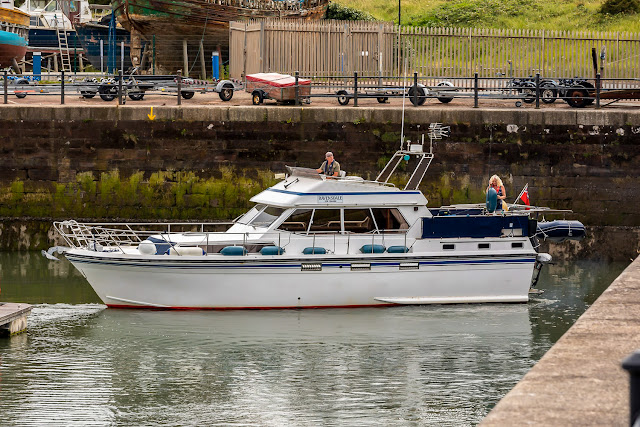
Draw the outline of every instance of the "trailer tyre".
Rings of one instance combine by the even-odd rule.
[[[377,97],[377,101],[382,104],[387,102],[388,101],[388,97]]]
[[[546,83],[541,86],[540,92],[540,96],[543,103],[547,104],[551,104],[555,102],[558,96],[558,90],[554,85],[550,83]]]
[[[253,105],[260,105],[263,101],[263,95],[261,91],[257,90],[252,92],[252,101]]]
[[[196,92],[190,91],[181,91],[181,95],[183,99],[190,99],[194,97],[195,93]]]
[[[131,100],[138,101],[142,100],[144,97],[144,92],[131,92],[133,93],[129,93],[128,95]]]
[[[232,99],[234,90],[233,86],[229,84],[225,84],[219,93],[219,96],[221,100],[226,102],[231,100]]]
[[[408,91],[408,96],[412,104],[417,105],[415,106],[420,106],[424,104],[426,100],[425,92],[424,88],[423,88],[419,86],[411,86]],[[415,93],[415,98],[414,96]]]
[[[522,101],[528,104],[535,102],[536,98],[536,93],[535,88],[524,88],[523,90],[522,88],[522,92],[523,98],[522,96]]]
[[[108,102],[112,101],[117,97],[118,91],[117,87],[114,85],[107,85],[99,88],[99,93],[102,100]]]
[[[18,80],[16,83],[17,86],[22,86],[29,85],[29,81],[27,80]],[[15,93],[15,96],[20,99],[25,98],[27,95],[27,93]]]
[[[345,106],[343,105],[348,105],[350,101],[350,97],[348,96],[348,92],[345,90],[341,90],[337,92],[337,99],[339,104]]]
[[[571,107],[576,108],[583,108],[589,104],[588,99],[587,101],[588,94],[587,90],[582,88],[569,88],[566,93],[566,101]]]
[[[96,94],[95,92],[85,91],[81,91],[81,94],[83,98],[89,99],[94,98]]]
[[[454,98],[452,97],[437,97],[438,101],[442,103],[447,103],[451,102]],[[452,83],[447,81],[444,81],[437,84],[437,87],[453,87],[453,85]]]

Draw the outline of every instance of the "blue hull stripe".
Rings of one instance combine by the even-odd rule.
[[[422,194],[418,191],[412,191],[390,192],[332,192],[328,193],[324,192],[318,192],[302,193],[279,189],[268,188],[268,189],[264,191],[271,191],[285,194],[301,196],[307,196],[330,195],[383,195],[387,196],[392,195],[420,194]]]
[[[66,254],[68,259],[75,262],[89,264],[154,268],[203,269],[243,269],[266,268],[278,268],[282,269],[291,268],[301,268],[302,264],[322,264],[322,267],[331,267],[336,268],[345,267],[349,268],[352,263],[325,263],[318,261],[309,260],[309,262],[289,264],[244,264],[224,265],[209,263],[197,265],[189,264],[184,265],[176,264],[168,264],[110,261],[105,261],[92,258],[78,258],[75,256]],[[402,264],[416,262],[420,265],[430,266],[461,265],[479,265],[502,264],[533,264],[536,258],[497,258],[495,259],[482,259],[472,260],[468,259],[454,260],[436,260],[422,261],[406,260],[399,262],[368,262],[364,260],[353,262],[356,264],[369,264],[373,267],[398,267]]]

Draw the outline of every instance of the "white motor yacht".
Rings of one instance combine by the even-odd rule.
[[[537,252],[537,226],[532,214],[549,209],[518,205],[504,212],[489,212],[484,205],[453,206],[430,210],[424,195],[417,189],[434,155],[422,144],[410,144],[396,153],[374,182],[353,176],[331,177],[318,174],[314,169],[289,168],[285,179],[250,199],[257,204],[224,232],[207,232],[203,226],[194,232],[171,232],[172,225],[137,227],[131,224],[81,224],[74,221],[58,222],[54,225],[70,247],[64,251],[67,258],[80,271],[108,307],[185,309],[246,309],[352,307],[417,304],[527,302],[532,281],[536,281],[542,264],[551,258]],[[406,186],[401,189],[389,183],[389,178],[400,164],[413,156],[416,167]]]

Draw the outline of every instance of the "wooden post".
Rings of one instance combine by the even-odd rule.
[[[205,53],[203,44],[203,40],[201,39],[199,43],[200,54],[202,73],[201,78],[206,81],[206,68]]]
[[[81,72],[85,71],[84,70],[83,55],[81,52],[79,55],[79,67]]]
[[[57,73],[58,73],[59,69],[58,68],[58,58],[57,54],[55,54],[53,55],[54,63],[54,72]]]
[[[188,48],[187,41],[185,38],[183,41],[183,74],[185,77],[189,77],[189,73],[188,54]]]

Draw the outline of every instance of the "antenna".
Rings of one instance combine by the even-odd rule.
[[[402,151],[404,146],[404,123],[405,113],[406,93],[407,95],[406,86],[406,70],[407,66],[408,58],[405,58],[404,68],[403,81],[403,98],[402,107],[401,128],[400,151]]]

